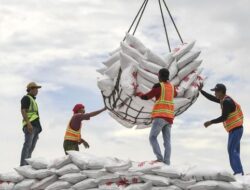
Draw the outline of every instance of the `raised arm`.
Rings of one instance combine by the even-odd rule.
[[[107,109],[108,108],[105,108],[92,112],[84,114],[85,115],[91,117],[93,117],[101,113]]]
[[[201,92],[201,94],[209,100],[217,103],[220,103],[220,100],[214,96],[208,93],[203,90],[199,91]]]

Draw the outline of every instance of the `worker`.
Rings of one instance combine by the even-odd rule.
[[[224,127],[226,131],[227,131],[229,135],[228,140],[228,151],[230,163],[231,167],[234,172],[234,175],[241,174],[239,175],[244,175],[244,173],[240,157],[240,143],[243,133],[243,113],[241,109],[241,106],[229,96],[226,93],[226,86],[223,84],[216,84],[216,86],[212,89],[211,90],[215,92],[215,96],[212,95],[202,90],[203,86],[204,85],[200,85],[199,89],[202,95],[203,95],[209,100],[220,104],[222,111],[222,115],[219,117],[215,119],[205,122],[204,125],[206,128],[213,124],[215,124],[223,122]]]
[[[25,140],[24,144],[22,149],[20,166],[27,165],[28,163],[24,160],[31,157],[36,145],[37,141],[39,137],[39,133],[42,131],[42,127],[41,127],[39,114],[38,110],[38,106],[36,102],[36,97],[38,93],[38,89],[42,87],[38,85],[34,82],[30,82],[27,86],[27,90],[26,88],[27,93],[21,100],[21,113],[23,118],[23,122],[22,123]]]
[[[85,120],[90,120],[90,118],[95,116],[101,113],[106,110],[106,108],[93,112],[89,113],[85,113],[85,108],[83,104],[76,104],[73,109],[73,115],[70,120],[65,134],[64,141],[63,145],[65,153],[67,156],[67,151],[72,150],[79,151],[79,145],[82,144],[83,144],[85,148],[89,148],[89,146],[88,142],[84,140],[81,136],[82,121]]]
[[[143,94],[139,92],[135,94],[144,100],[148,100],[154,98],[156,99],[152,112],[151,116],[153,120],[152,127],[150,132],[149,139],[151,145],[154,153],[157,159],[156,162],[163,162],[168,165],[170,165],[171,147],[171,127],[173,123],[174,117],[174,97],[177,96],[177,93],[174,86],[169,82],[169,69],[164,68],[159,71],[158,75],[159,83],[155,84],[149,93]],[[165,152],[164,150],[164,156],[162,156],[161,150],[157,138],[160,132],[162,132],[164,143]]]

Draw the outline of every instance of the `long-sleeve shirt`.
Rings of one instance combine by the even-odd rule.
[[[222,122],[226,121],[230,113],[234,112],[236,110],[236,106],[234,102],[230,97],[227,97],[223,100],[222,105],[223,105],[222,108],[222,115],[219,117],[215,119],[211,120],[211,124],[212,122],[213,124]],[[221,104],[221,101],[219,99],[212,95],[202,90],[201,89],[201,94],[211,101]]]
[[[154,98],[157,100],[160,98],[161,94],[161,87],[160,83],[156,83],[158,84],[155,84],[151,90],[147,93],[140,96],[142,98],[140,99],[147,100]],[[169,118],[164,118],[168,123],[173,124],[173,119]],[[174,97],[178,96],[177,95],[177,92],[175,88],[174,91],[175,89],[174,93]]]

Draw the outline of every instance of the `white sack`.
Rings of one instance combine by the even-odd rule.
[[[165,68],[169,68],[169,67],[172,63],[174,61],[174,57],[172,52],[170,53],[169,53],[163,58],[166,64]]]
[[[182,189],[186,189],[190,186],[196,184],[196,180],[182,181],[184,180],[176,179],[171,179],[170,183]]]
[[[129,67],[128,67],[124,70],[123,71],[121,75],[120,83],[122,90],[123,88],[124,93],[125,93],[129,96],[131,96],[135,94],[135,91],[137,87],[136,74],[137,76],[137,68],[135,66],[131,66]]]
[[[110,57],[111,56],[115,54],[121,50],[121,47],[119,47],[115,49],[110,52],[109,53]]]
[[[61,168],[57,170],[56,171],[55,173],[60,176],[62,176],[66,174],[72,173],[76,173],[81,171],[80,170],[75,164],[71,163],[72,164],[69,164],[65,166],[64,166]]]
[[[73,186],[74,189],[77,190],[87,189],[94,188],[98,187],[98,185],[95,181],[95,179],[87,179],[78,183]]]
[[[128,161],[122,161],[115,163],[111,165],[106,165],[105,168],[107,171],[113,173],[121,171],[126,171],[130,168],[132,167],[132,163],[129,159]]]
[[[174,51],[175,53],[173,55],[177,61],[184,55],[192,49],[195,43],[195,41],[192,42],[187,44],[180,45],[182,46],[180,47],[175,49]]]
[[[178,86],[179,85],[181,81],[179,77],[177,76],[171,80],[170,83],[174,86]]]
[[[118,61],[116,62],[103,73],[108,76],[112,79],[115,79],[118,75],[120,68],[120,61]]]
[[[153,182],[151,183],[155,186],[169,186],[170,184],[170,179],[165,177],[154,175],[150,175],[149,174],[141,176],[141,179],[146,182]]]
[[[139,64],[142,69],[143,67],[143,69],[152,73],[156,75],[158,75],[160,69],[164,68],[163,67],[156,64],[152,62],[145,60],[141,60],[140,64]]]
[[[71,163],[71,159],[70,159],[69,155],[65,155],[65,156],[58,158],[54,160],[49,164],[48,168],[52,168],[59,169],[64,166],[70,163]]]
[[[14,186],[13,190],[29,190],[33,184],[34,184],[38,181],[34,179],[24,179],[24,180],[18,183]]]
[[[54,171],[53,170],[45,169],[37,170],[33,169],[30,165],[25,165],[27,166],[18,167],[20,168],[15,168],[16,171],[21,175],[27,178],[32,179],[38,178],[36,179],[41,179],[45,178],[54,174]]]
[[[164,166],[159,169],[153,170],[154,173],[160,176],[166,177],[169,178],[180,178],[181,176],[181,171],[178,169],[172,166],[166,166],[168,165]]]
[[[186,98],[180,98],[176,97],[178,98],[174,98],[174,104],[175,110],[177,110],[182,107],[191,102],[190,101],[190,100]]]
[[[240,188],[229,183],[217,181],[201,181],[194,185],[188,187],[188,190],[202,190],[200,189],[205,190],[242,190],[242,188]]]
[[[121,69],[123,70],[132,65],[134,66],[138,66],[139,64],[137,61],[128,55],[127,55],[122,52],[120,52],[120,57]]]
[[[26,159],[26,162],[30,165],[35,169],[47,169],[47,168],[49,164],[49,163],[46,159],[42,158],[28,158],[30,159]]]
[[[148,93],[151,89],[146,86],[143,84],[139,84],[137,88],[137,92],[140,92],[144,94]]]
[[[120,176],[121,180],[125,181],[130,184],[136,183],[140,183],[142,182],[141,178],[142,174],[143,176],[144,174],[140,172],[132,172],[125,171],[121,172],[118,172],[116,173]]]
[[[151,190],[152,188],[152,182],[148,182],[146,183],[142,184],[144,183],[139,184],[141,183],[137,184],[132,184],[125,188],[125,190]]]
[[[169,80],[171,80],[176,76],[178,72],[177,63],[176,61],[173,61],[169,68]]]
[[[103,169],[99,170],[85,170],[80,172],[85,175],[89,178],[96,179],[104,176],[108,174],[108,172],[107,172]]]
[[[163,67],[167,67],[167,65],[163,58],[159,56],[155,53],[148,49],[147,50],[145,54],[146,59],[149,61],[159,65],[159,66]]]
[[[139,75],[140,75],[144,78],[152,82],[153,84],[154,82],[154,84],[159,82],[158,76],[147,71],[139,67],[138,68]]]
[[[13,189],[15,185],[15,184],[11,182],[12,183],[6,182],[2,182],[4,183],[0,183],[0,190],[13,190]]]
[[[154,83],[150,81],[145,78],[139,73],[138,72],[137,79],[137,83],[140,87],[141,84],[145,86],[151,90],[154,85]]]
[[[0,173],[0,181],[7,182],[11,182],[16,183],[21,181],[25,178],[23,176],[19,174],[15,171],[14,172],[2,173]]]
[[[147,174],[153,174],[153,170],[161,168],[164,164],[165,165],[164,163],[151,161],[146,161],[142,162],[134,162],[132,167],[128,170],[131,172],[141,172]]]
[[[189,169],[183,178],[184,180],[188,180],[195,179],[196,181],[209,180],[213,180],[222,181],[231,182],[235,181],[235,179],[233,175],[227,171],[218,168],[212,167],[200,167],[196,166],[194,167]]]
[[[167,186],[163,187],[165,186],[162,187],[158,186],[159,187],[154,187],[150,190],[182,190],[182,189],[176,186],[172,185],[170,186],[165,187]]]
[[[187,53],[179,60],[178,61],[177,63],[178,69],[181,69],[189,63],[196,59],[199,55],[200,55],[201,51],[191,51]]]
[[[49,177],[42,179],[42,180],[35,183],[31,186],[31,188],[32,190],[45,189],[50,185],[57,181],[58,179],[59,178],[55,175]]]
[[[97,178],[95,182],[99,184],[100,185],[104,184],[115,183],[120,181],[120,178],[118,174],[115,174],[111,173],[113,174],[108,174]]]
[[[126,35],[126,40],[125,40],[128,45],[138,50],[141,54],[145,54],[145,53],[147,49],[143,43],[138,39],[134,36],[128,33]]]
[[[125,43],[123,42],[121,42],[121,48],[123,53],[128,55],[130,56],[138,62],[140,62],[141,59],[145,59],[144,55],[143,55],[137,50],[131,47]]]
[[[98,79],[97,84],[100,90],[103,92],[105,96],[109,96],[112,92],[114,88],[115,85],[113,80],[107,76],[103,76],[99,78]]]
[[[96,71],[102,75],[104,75],[104,74],[107,69],[107,67],[102,67],[104,68],[96,69]]]
[[[53,183],[47,187],[46,188],[45,190],[59,190],[66,189],[71,187],[71,184],[65,181],[59,181],[61,180],[57,181]]]
[[[183,80],[186,76],[194,71],[201,65],[202,61],[203,60],[196,60],[192,62],[183,68],[178,72],[178,77],[181,79],[179,80]]]
[[[121,184],[123,185],[114,183],[107,183],[109,184],[105,184],[99,185],[99,188],[97,189],[102,190],[124,190],[126,186],[127,185]]]
[[[198,75],[198,73],[194,72],[195,73],[191,73],[182,80],[179,86],[180,88],[184,88],[186,91],[196,79]]]
[[[104,61],[103,63],[106,67],[110,67],[120,59],[120,55],[118,51],[117,53],[116,53],[110,57],[109,56],[108,60]]]
[[[86,179],[87,179],[87,175],[80,173],[68,173],[70,174],[66,174],[60,177],[59,179],[63,181],[65,181],[72,184],[75,184]]]

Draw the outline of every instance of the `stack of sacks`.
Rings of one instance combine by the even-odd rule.
[[[144,46],[143,43],[133,36],[127,33],[125,41],[121,43],[119,48],[112,52],[110,57],[107,61],[103,62],[104,66],[103,68],[96,70],[102,75],[98,80],[98,86],[104,96],[105,105],[109,108],[111,116],[126,127],[131,128],[137,125],[136,129],[151,127],[151,112],[155,100],[145,101],[133,95],[137,92],[146,93],[150,91],[154,84],[159,82],[157,74],[161,68],[167,68],[170,72],[170,81],[177,88],[178,96],[174,99],[175,105],[175,116],[179,115],[189,108],[196,100],[199,94],[198,87],[203,81],[201,76],[202,69],[198,67],[201,65],[202,61],[197,59],[200,54],[200,51],[193,50],[195,42],[184,44],[180,46],[163,58]]]
[[[249,189],[250,181],[243,177],[237,182],[232,174],[226,171],[217,169],[205,168],[195,166],[191,167],[185,166],[177,166],[179,167],[168,166],[160,162],[150,161],[139,162],[126,161],[115,158],[102,158],[73,151],[69,151],[69,156],[64,156],[49,163],[42,159],[29,159],[28,162],[31,165],[15,168],[16,172],[3,174],[0,174],[0,190],[85,190],[93,190],[97,189],[106,190],[230,190],[245,190]]]

